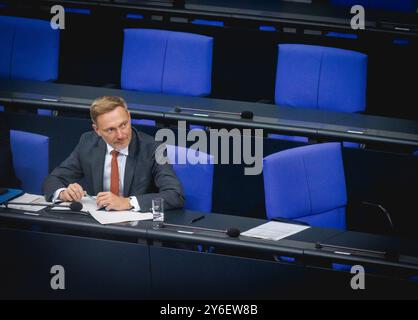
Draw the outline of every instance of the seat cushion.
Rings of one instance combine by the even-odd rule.
[[[340,207],[342,208],[337,208],[332,210],[316,214],[307,216],[297,219],[299,221],[305,222],[314,227],[334,228],[344,230],[346,229],[346,225],[345,212],[346,211],[345,207]]]
[[[213,160],[213,156],[207,154],[203,152],[196,152],[195,150],[177,146],[167,145],[168,157],[173,166],[173,168],[183,187],[186,201],[184,207],[187,209],[210,213],[212,209],[212,200],[213,178],[214,171]]]
[[[7,17],[0,16],[0,78],[5,78],[9,79],[11,74],[11,65],[13,49],[13,44],[15,31],[15,27],[11,20],[5,18]]]
[[[366,103],[367,55],[349,50],[316,46],[292,44],[280,44],[279,49],[276,79],[275,103],[279,105],[307,108],[330,110],[346,112],[353,112],[364,111]]]
[[[212,53],[213,39],[210,37],[199,35],[177,32],[172,32],[168,38],[164,73],[163,76],[163,92],[170,94],[177,94],[195,96],[200,96],[209,95],[211,91],[212,61]]]
[[[161,30],[143,29],[125,29],[125,34],[121,78],[121,87],[125,89],[161,93],[187,95],[194,96],[207,95],[211,93],[212,55],[213,38],[194,34]]]
[[[263,170],[267,213],[267,218],[280,217],[295,219],[322,213],[346,206],[347,202],[344,171],[340,143],[325,143],[294,148],[273,154],[265,158]]]
[[[167,40],[168,34],[159,30],[135,29],[124,29],[124,46],[122,62],[121,85],[123,89],[162,93],[162,82]]]
[[[13,156],[13,163],[17,176],[22,183],[22,189],[26,192],[40,194],[42,194],[41,187],[44,180],[48,174],[49,166],[49,138],[41,135],[27,132],[11,130],[10,133],[11,145]]]
[[[47,81],[56,80],[58,76],[59,56],[59,42],[60,35],[59,30],[53,30],[50,26],[50,22],[45,20],[32,19],[16,17],[0,16],[0,77],[14,79],[23,79],[43,81]]]
[[[59,30],[53,30],[50,25],[49,21],[21,18],[17,25],[14,44],[14,53],[11,67],[12,69],[11,75],[12,79],[25,79],[43,81],[49,81],[56,80],[58,76],[59,50]]]

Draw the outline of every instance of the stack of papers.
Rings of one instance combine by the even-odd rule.
[[[37,195],[25,193],[25,194],[10,201],[8,205],[9,208],[32,212],[37,212],[47,207],[45,206],[32,206],[30,205],[31,203],[36,204],[42,204],[49,205],[53,203],[46,202],[44,197],[40,195]],[[28,205],[13,205],[11,204],[15,202],[18,203],[28,203]]]
[[[241,235],[251,237],[273,240],[279,240],[295,234],[307,229],[311,227],[307,226],[303,226],[294,224],[271,221],[249,230],[245,232],[241,233]]]

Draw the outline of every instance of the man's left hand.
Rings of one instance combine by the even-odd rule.
[[[100,208],[105,207],[107,211],[108,210],[130,210],[131,208],[129,198],[126,198],[118,196],[110,192],[101,192],[97,194],[97,206]]]

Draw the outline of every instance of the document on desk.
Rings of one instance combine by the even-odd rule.
[[[311,227],[307,226],[303,226],[289,223],[285,223],[279,222],[271,221],[251,229],[245,232],[241,233],[241,235],[251,237],[273,240],[279,240],[295,234]]]
[[[23,210],[32,212],[36,212],[41,210],[45,208],[47,206],[34,206],[30,205],[31,203],[36,204],[43,204],[48,205],[53,203],[46,202],[44,197],[42,195],[38,195],[26,193],[25,194],[10,201],[8,207],[14,209]],[[13,202],[20,203],[28,203],[28,205],[12,205]]]
[[[148,220],[152,219],[153,215],[149,212],[145,213],[136,212],[132,211],[110,211],[98,210],[95,199],[87,197],[83,197],[81,201],[83,208],[82,210],[89,212],[92,217],[101,224],[108,224],[125,222],[134,221]]]

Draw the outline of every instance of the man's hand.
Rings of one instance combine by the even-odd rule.
[[[64,190],[59,194],[59,200],[71,202],[72,201],[80,201],[84,195],[85,193],[83,189],[79,184],[75,183],[74,183],[72,184],[71,184]]]
[[[107,211],[108,210],[127,210],[131,209],[131,205],[129,199],[129,198],[120,197],[110,192],[101,192],[97,194],[97,206],[100,208],[105,207]]]

